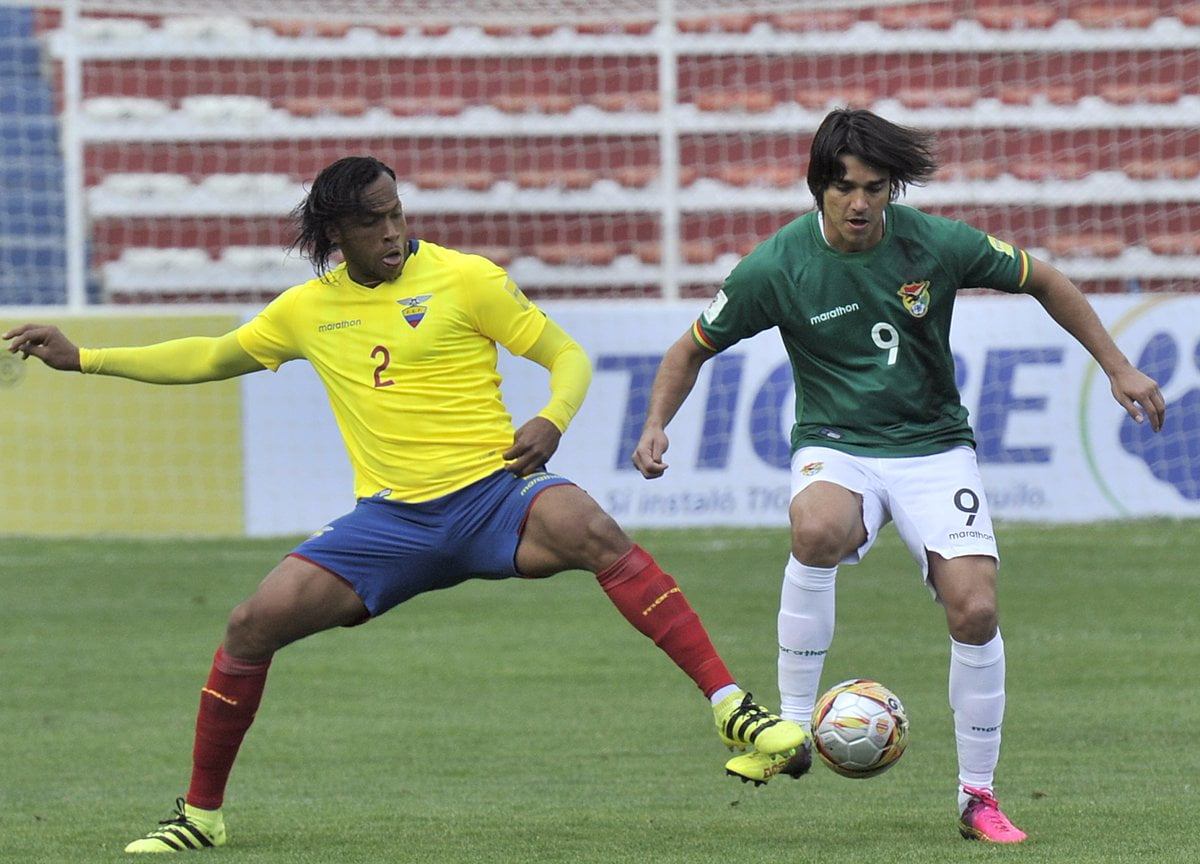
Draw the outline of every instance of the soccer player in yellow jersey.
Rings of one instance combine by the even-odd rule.
[[[177,384],[226,379],[305,358],[323,382],[354,468],[356,507],[296,546],[231,614],[199,701],[190,785],[171,819],[125,848],[129,852],[169,852],[223,845],[226,835],[221,807],[232,764],[259,705],[271,659],[284,645],[329,628],[359,624],[422,592],[449,587],[470,578],[547,577],[566,570],[590,570],[621,613],[675,661],[711,701],[719,734],[726,744],[769,755],[794,753],[806,741],[804,729],[763,709],[738,687],[675,581],[582,489],[544,468],[585,395],[592,369],[584,350],[523,295],[503,270],[490,261],[410,238],[392,169],[371,157],[347,157],[325,167],[296,211],[296,246],[312,260],[318,277],[283,292],[254,319],[221,337],[191,337],[142,347],[79,349],[56,327],[29,323],[4,333],[10,351],[38,358],[52,368]],[[497,344],[550,370],[550,399],[538,415],[515,429],[498,391]],[[345,262],[329,267],[335,250]]]

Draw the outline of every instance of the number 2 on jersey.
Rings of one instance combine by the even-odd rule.
[[[374,386],[378,388],[384,387],[393,386],[394,382],[391,378],[387,379],[382,378],[382,373],[386,370],[390,363],[390,353],[386,347],[379,345],[372,350],[371,355],[373,359],[378,358],[379,362],[374,371]]]
[[[872,328],[871,332],[872,340],[877,347],[888,352],[887,359],[887,365],[895,365],[897,358],[900,340],[898,331],[891,325],[885,322],[877,322]]]

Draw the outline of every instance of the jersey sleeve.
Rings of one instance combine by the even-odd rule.
[[[471,302],[468,309],[477,330],[515,355],[522,355],[534,345],[546,324],[546,315],[530,301],[502,268],[481,256],[463,255],[462,260],[462,274]]]
[[[266,368],[275,371],[285,362],[302,357],[294,335],[294,308],[303,286],[296,286],[285,291],[273,300],[252,319],[236,330],[237,339],[242,348]]]
[[[692,329],[692,336],[699,345],[713,352],[723,351],[740,341],[776,325],[779,320],[778,282],[786,278],[766,252],[764,244],[740,261],[726,278],[723,285],[694,323]]]
[[[1011,293],[1019,293],[1023,291],[1029,278],[1031,266],[1029,256],[1024,250],[964,223],[954,223],[955,236],[950,246],[958,253],[962,273],[961,288],[986,288]]]

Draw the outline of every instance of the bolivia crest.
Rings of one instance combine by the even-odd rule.
[[[906,309],[914,317],[919,318],[924,317],[928,310],[931,300],[929,281],[903,283],[897,293],[901,298]]]

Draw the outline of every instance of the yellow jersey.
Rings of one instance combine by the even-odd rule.
[[[400,277],[369,289],[350,280],[343,263],[326,275],[287,289],[235,333],[243,350],[273,372],[287,360],[308,359],[323,383],[352,464],[356,498],[378,496],[413,502],[429,500],[453,492],[504,467],[502,453],[512,445],[515,429],[500,394],[501,377],[497,369],[497,342],[516,356],[527,352],[547,324],[545,315],[528,300],[503,269],[484,258],[447,249],[425,241],[415,242]]]

